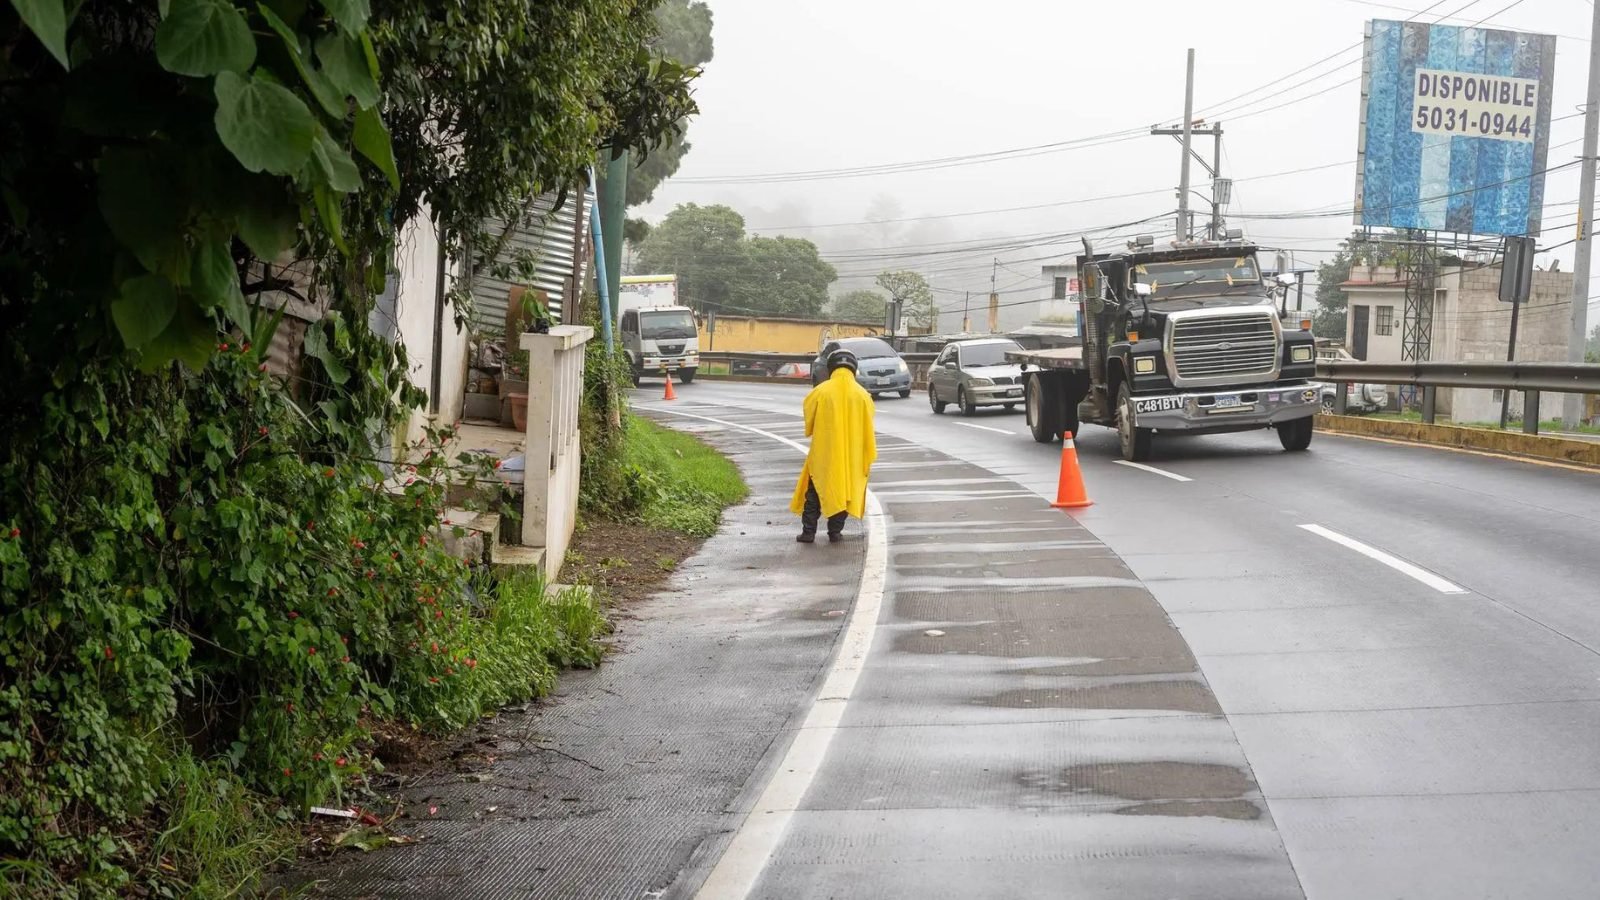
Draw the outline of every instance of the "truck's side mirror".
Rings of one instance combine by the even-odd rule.
[[[1153,289],[1151,285],[1143,282],[1136,282],[1133,287],[1136,295],[1142,298],[1149,298],[1153,293]]]

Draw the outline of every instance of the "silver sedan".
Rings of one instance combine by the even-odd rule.
[[[935,414],[942,414],[948,404],[955,403],[965,415],[973,415],[979,407],[1000,405],[1012,412],[1023,400],[1023,380],[1020,366],[1006,361],[1005,352],[1022,349],[1014,340],[999,338],[958,341],[948,344],[930,367],[928,377],[930,406]]]

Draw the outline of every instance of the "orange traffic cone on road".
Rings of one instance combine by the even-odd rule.
[[[671,401],[676,399],[676,395],[674,390],[670,370],[664,374],[666,375],[665,388],[663,401]]]
[[[1093,505],[1093,501],[1087,497],[1078,462],[1073,435],[1069,432],[1063,435],[1063,447],[1058,484],[1058,496],[1052,507],[1060,509],[1084,508]]]

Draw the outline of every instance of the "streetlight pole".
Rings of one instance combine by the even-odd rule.
[[[1587,308],[1589,296],[1596,170],[1597,143],[1600,139],[1600,3],[1593,4],[1591,48],[1587,104],[1585,110],[1583,154],[1581,166],[1578,230],[1575,258],[1568,356],[1569,362],[1580,363],[1584,362],[1587,333]],[[1563,411],[1563,425],[1568,431],[1575,429],[1582,417],[1583,394],[1564,394]]]

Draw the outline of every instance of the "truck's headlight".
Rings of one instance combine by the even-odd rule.
[[[1307,346],[1296,346],[1291,349],[1291,358],[1294,363],[1308,363],[1313,360],[1314,348]]]
[[[1136,374],[1143,375],[1153,374],[1156,370],[1156,361],[1154,357],[1148,356],[1136,357],[1134,361],[1134,370]]]

